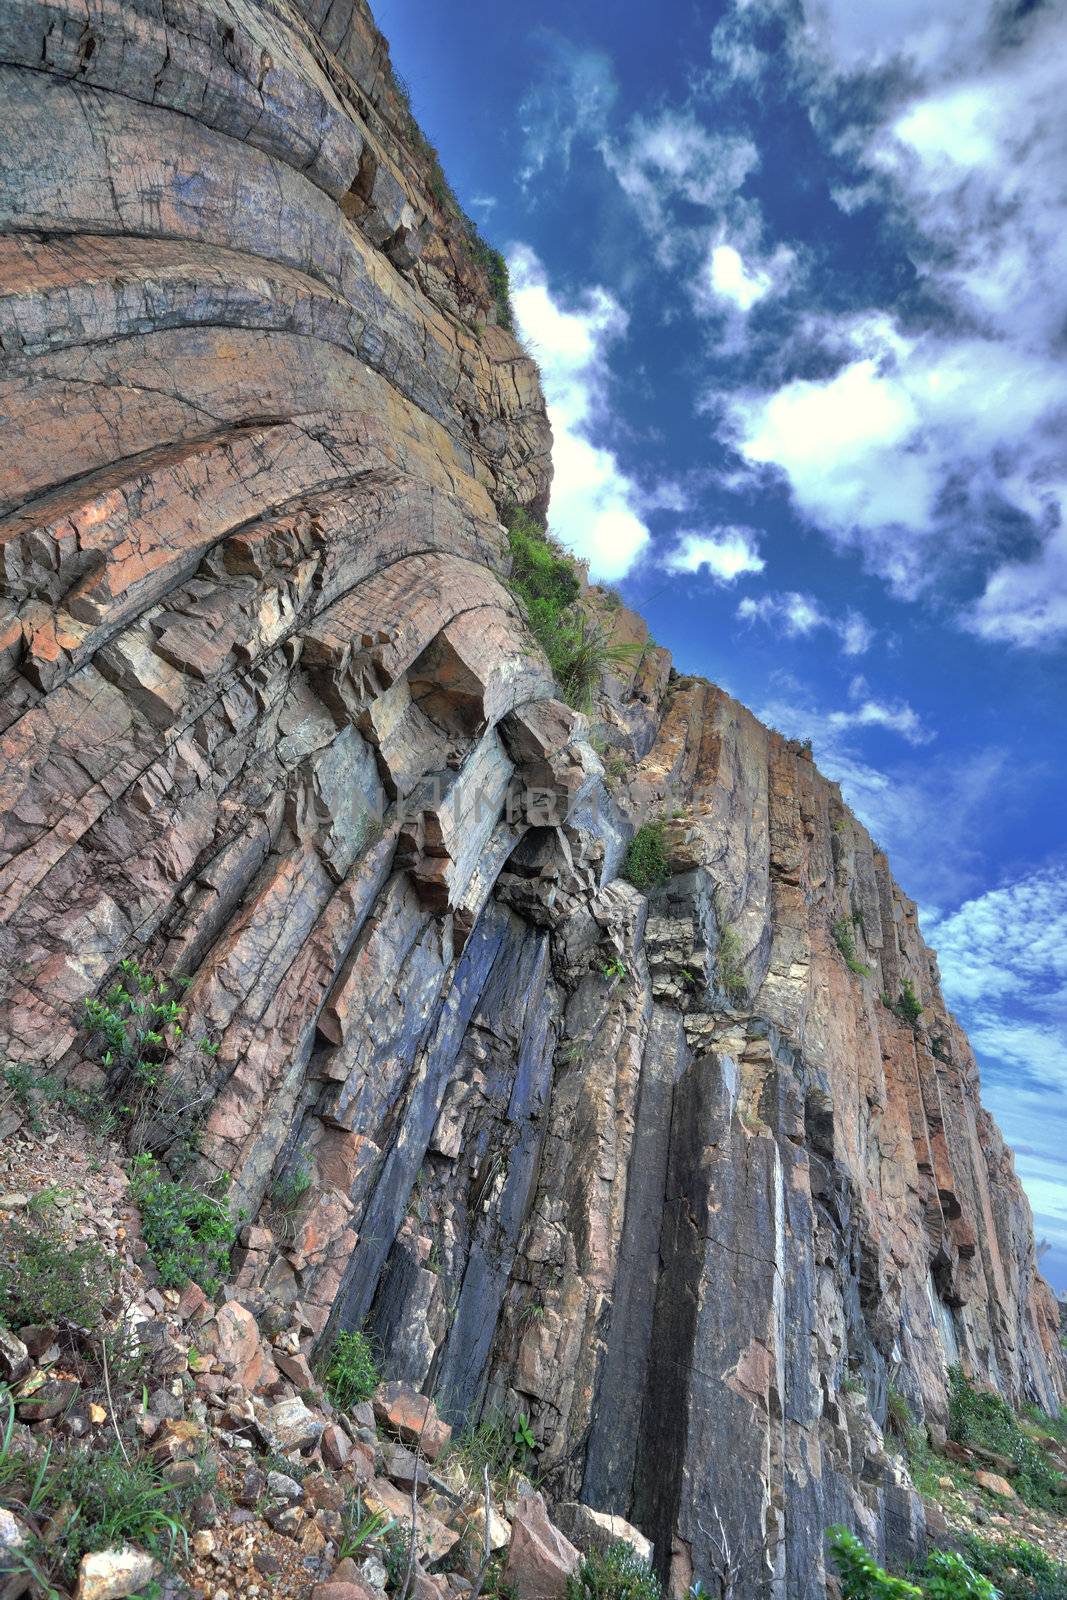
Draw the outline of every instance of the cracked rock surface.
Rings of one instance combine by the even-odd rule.
[[[509,585],[504,507],[548,504],[551,440],[536,368],[505,327],[462,222],[435,197],[434,167],[391,78],[387,48],[363,0],[0,0],[0,389],[9,445],[0,462],[0,1038],[5,1058],[108,1092],[107,1074],[82,1031],[82,1000],[109,988],[125,958],[183,984],[183,1036],[170,1039],[166,1081],[198,1115],[193,1176],[227,1174],[246,1216],[228,1299],[258,1319],[274,1307],[306,1329],[307,1357],[340,1330],[366,1326],[385,1353],[385,1378],[429,1395],[454,1431],[492,1412],[529,1427],[548,1504],[633,1523],[678,1591],[722,1577],[724,1533],[740,1565],[734,1600],[815,1600],[825,1594],[824,1528],[845,1521],[885,1560],[922,1545],[923,1505],[882,1437],[890,1384],[934,1427],[945,1421],[947,1365],[957,1362],[1012,1400],[1054,1409],[1066,1388],[1055,1301],[1038,1273],[1030,1212],[908,901],[876,846],[808,756],[710,683],[678,675],[638,618],[588,587],[581,602],[641,654],[603,678],[588,717],[565,705]],[[645,896],[619,877],[627,839],[647,819],[661,819],[670,877]],[[923,1011],[913,1026],[892,1008],[910,983]],[[164,1160],[176,1135],[162,1120],[148,1141]],[[851,967],[832,931],[843,917],[854,932]]]

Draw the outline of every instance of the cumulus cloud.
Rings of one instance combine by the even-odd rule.
[[[748,528],[728,526],[715,528],[711,533],[687,532],[679,534],[677,544],[663,557],[666,570],[678,573],[706,572],[719,583],[730,583],[746,573],[760,573],[766,565],[759,552],[755,534]]]
[[[939,552],[979,551],[990,506],[999,502],[1032,519],[1055,515],[1056,488],[1048,479],[1058,446],[1056,432],[1059,408],[1067,399],[1061,364],[994,340],[926,334],[910,338],[892,321],[853,318],[834,331],[838,349],[850,349],[853,356],[826,380],[795,379],[768,393],[744,394],[729,402],[726,414],[739,453],[753,468],[772,468],[786,475],[798,510],[840,544],[861,547],[873,567],[902,595],[914,596],[940,572]]]
[[[832,616],[811,594],[788,591],[783,593],[770,593],[757,597],[746,597],[738,604],[737,617],[747,623],[761,622],[789,638],[806,637],[821,629],[828,629],[838,635],[843,654],[855,657],[866,652],[875,637],[873,628],[859,612],[850,609],[841,617]]]
[[[848,0],[738,0],[715,32],[721,52],[751,79],[759,28],[774,13],[785,30],[792,76],[839,167],[852,170],[833,190],[845,212],[876,201],[906,239],[924,301],[923,324],[849,314],[824,318],[815,379],[811,352],[772,386],[741,395],[726,417],[741,456],[753,469],[784,474],[799,510],[837,543],[856,546],[899,594],[914,597],[949,573],[983,592],[958,610],[961,624],[991,640],[1032,648],[1067,636],[1067,378],[1060,343],[1067,320],[1067,120],[1062,113],[1062,65],[1067,49],[1067,11],[1060,5],[1015,10],[948,0],[933,12],[919,0],[878,0],[858,8]],[[757,295],[761,284],[755,268],[746,268],[740,293]],[[1028,530],[1029,538],[1004,541],[1005,526]]]
[[[614,580],[626,575],[649,541],[649,531],[641,516],[642,492],[620,466],[615,452],[595,442],[591,435],[611,422],[608,388],[608,349],[627,330],[627,315],[612,294],[600,287],[589,288],[568,304],[551,292],[543,263],[529,246],[515,245],[509,256],[513,305],[520,333],[538,359],[554,440],[554,473],[549,520],[554,534],[589,565],[593,577]]]

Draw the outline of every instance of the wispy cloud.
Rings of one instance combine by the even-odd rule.
[[[524,156],[519,178],[524,188],[551,163],[569,167],[574,142],[581,138],[596,140],[602,135],[618,92],[611,59],[601,51],[579,47],[559,33],[543,29],[536,38],[543,51],[543,71],[523,96],[519,106],[519,121],[524,143]]]
[[[719,583],[730,583],[745,574],[761,572],[765,566],[754,531],[740,526],[716,527],[710,532],[681,532],[674,547],[666,553],[663,564],[670,572],[695,574],[705,572]]]
[[[630,570],[649,541],[649,530],[641,515],[642,494],[634,480],[623,471],[613,450],[594,442],[592,435],[611,426],[608,350],[626,332],[628,317],[614,296],[601,287],[589,288],[569,302],[551,291],[544,265],[528,245],[515,245],[509,255],[513,305],[521,335],[538,359],[554,440],[554,472],[550,512],[551,529],[572,551],[589,562],[592,576],[618,580]]]
[[[750,624],[758,622],[789,638],[806,637],[826,628],[838,636],[843,653],[848,656],[859,656],[867,651],[875,636],[875,630],[858,611],[850,609],[840,618],[827,612],[814,596],[794,591],[770,593],[757,597],[747,596],[739,603],[736,614],[739,619]]]

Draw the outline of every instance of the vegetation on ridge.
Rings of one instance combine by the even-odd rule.
[[[588,710],[602,675],[610,666],[633,663],[643,647],[634,643],[615,644],[601,622],[582,609],[578,602],[582,587],[578,563],[550,538],[544,527],[521,508],[511,508],[506,517],[512,562],[509,584],[524,606],[531,631],[544,651],[566,701],[577,710]]]

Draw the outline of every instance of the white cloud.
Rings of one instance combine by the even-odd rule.
[[[618,93],[611,61],[604,53],[574,45],[562,35],[545,31],[540,38],[547,56],[543,76],[527,90],[519,105],[519,121],[524,139],[524,158],[519,177],[524,188],[554,159],[569,167],[573,144],[580,137],[596,140],[601,134]]]
[[[740,602],[736,613],[739,619],[748,623],[761,622],[787,637],[805,637],[820,629],[827,628],[838,635],[843,653],[849,656],[864,654],[874,639],[874,630],[860,613],[851,609],[841,617],[834,617],[825,610],[813,596],[795,591],[782,593],[769,593],[759,597],[747,597]]]
[[[1060,346],[1067,319],[1067,118],[1063,114],[1063,62],[1067,54],[1067,7],[1057,4],[1014,9],[950,0],[932,10],[921,0],[804,0],[798,9],[782,0],[737,0],[715,31],[715,48],[752,80],[760,29],[772,15],[788,41],[780,60],[838,161],[853,169],[833,190],[846,212],[876,200],[904,232],[929,318],[921,330],[847,316],[824,319],[822,357],[843,338],[849,346],[832,375],[812,381],[810,364],[786,369],[777,386],[743,396],[730,417],[743,460],[786,474],[799,510],[838,543],[855,545],[899,594],[912,597],[949,575],[984,590],[977,602],[960,604],[959,621],[988,639],[1031,648],[1067,637],[1067,454],[1067,375]],[[1030,549],[1004,552],[1001,532],[1007,523],[1032,529]],[[764,260],[751,266],[742,252],[756,292]]]
[[[728,216],[751,232],[752,202],[739,203],[737,197],[748,176],[759,166],[759,154],[751,138],[710,131],[689,109],[667,108],[650,118],[633,116],[622,139],[603,138],[600,148],[605,163],[634,207],[640,224],[652,240],[659,264],[670,267],[685,257],[696,268],[707,256],[710,221],[719,228]],[[694,221],[693,210],[705,213],[706,221]]]
[[[538,360],[554,439],[554,472],[549,521],[554,535],[589,564],[592,577],[613,580],[626,575],[649,541],[649,531],[641,516],[642,494],[635,482],[623,471],[613,450],[594,444],[589,431],[610,421],[607,350],[627,329],[627,314],[611,294],[599,286],[588,289],[569,306],[551,293],[543,265],[532,249],[518,244],[509,255],[513,306],[521,335]]]
[[[852,354],[833,376],[822,380],[794,379],[771,392],[743,395],[727,404],[726,417],[739,453],[753,468],[772,468],[786,474],[798,510],[839,544],[861,547],[870,565],[900,593],[911,597],[942,574],[944,560],[955,558],[961,548],[976,555],[993,534],[983,530],[991,503],[1010,506],[1025,516],[1044,519],[1055,514],[1058,484],[1052,480],[1059,408],[1067,403],[1067,388],[1061,364],[990,339],[926,335],[909,338],[887,319],[847,319],[832,331],[836,346]]]
[[[761,572],[765,566],[752,530],[731,526],[717,528],[711,533],[686,532],[679,534],[676,546],[664,557],[664,566],[670,571],[680,573],[695,573],[705,571],[719,583],[728,583],[745,574]]]
[[[770,273],[758,268],[748,268],[738,250],[725,242],[712,246],[707,265],[707,283],[709,292],[714,296],[731,301],[740,311],[747,311],[770,291],[773,281]]]
[[[639,221],[650,236],[659,265],[676,270],[698,315],[742,318],[767,297],[780,291],[795,273],[795,252],[782,244],[772,251],[765,246],[762,214],[755,200],[741,193],[749,177],[759,168],[757,145],[747,136],[710,130],[690,108],[667,107],[652,117],[634,116],[623,139],[604,139],[600,145],[605,162],[636,210]]]
[[[1026,647],[1048,646],[1067,633],[1067,527],[1061,525],[1045,542],[1037,558],[1003,563],[989,576],[984,592],[964,616],[964,625],[986,639]],[[1060,506],[1067,506],[1067,493],[1061,491]]]

